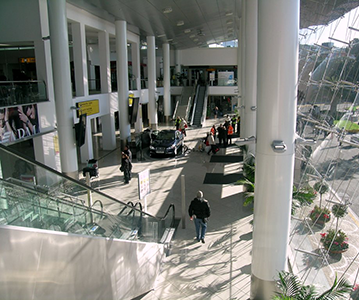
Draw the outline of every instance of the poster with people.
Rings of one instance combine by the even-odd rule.
[[[17,141],[29,136],[35,135],[40,132],[38,115],[37,106],[36,104],[31,104],[27,105],[17,106],[12,107],[0,108],[0,143],[7,143]]]

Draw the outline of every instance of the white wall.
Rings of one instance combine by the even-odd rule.
[[[195,48],[191,49],[181,50],[180,49],[181,65],[186,66],[234,66],[238,64],[237,57],[237,48]]]

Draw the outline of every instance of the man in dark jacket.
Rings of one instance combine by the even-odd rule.
[[[201,243],[205,243],[205,235],[207,228],[207,223],[208,219],[210,216],[210,208],[209,204],[207,200],[203,198],[203,194],[202,191],[198,191],[197,196],[197,197],[192,200],[189,207],[188,212],[191,219],[192,220],[194,220],[196,231],[196,237],[198,242],[201,241],[203,242]]]

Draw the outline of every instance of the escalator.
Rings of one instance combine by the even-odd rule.
[[[27,159],[0,144],[1,173],[0,184],[0,240],[0,293],[4,299],[132,299],[152,289],[168,244],[169,232],[174,232],[174,206],[170,206],[164,218],[154,217],[142,211],[141,203],[124,203],[92,189],[83,184],[34,161]],[[93,200],[89,203],[89,192]],[[12,171],[19,167],[19,172]]]
[[[203,127],[207,109],[207,97],[206,92],[207,90],[206,86],[201,86],[199,85],[196,90],[195,100],[193,104],[191,122],[190,124],[199,127]]]

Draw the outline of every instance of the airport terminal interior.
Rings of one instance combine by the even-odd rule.
[[[149,300],[190,299],[298,299],[301,289],[311,285],[313,296],[332,290],[327,299],[359,299],[359,2],[352,0],[133,0],[13,0],[0,2],[0,299],[138,299]],[[190,202],[200,195],[209,202],[210,217],[191,218]],[[196,230],[199,218],[206,227],[205,236],[199,237]]]

